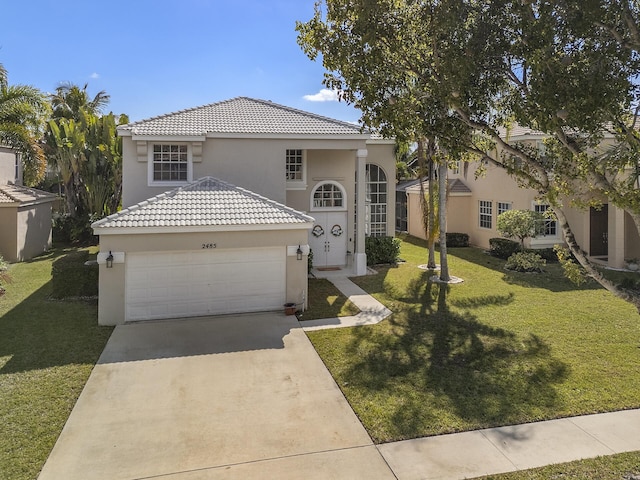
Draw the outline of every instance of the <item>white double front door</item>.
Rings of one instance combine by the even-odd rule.
[[[347,211],[327,212],[320,212],[314,211],[310,214],[315,220],[314,226],[309,235],[310,237],[309,243],[313,253],[313,267],[342,266],[347,263],[347,241],[348,237],[347,220]]]

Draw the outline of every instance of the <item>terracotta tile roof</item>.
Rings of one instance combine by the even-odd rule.
[[[238,97],[232,99],[171,113],[117,127],[121,134],[129,132],[133,135],[172,136],[176,135],[191,136],[204,136],[208,134],[262,134],[368,136],[362,133],[359,126],[284,106],[268,101],[243,97]]]
[[[252,192],[212,177],[204,177],[188,185],[172,190],[151,198],[98,221],[92,224],[92,228],[107,229],[123,227],[202,227],[225,226],[263,226],[289,224],[311,224],[314,220],[309,216]]]
[[[0,204],[34,204],[54,201],[56,197],[54,194],[36,189],[14,184],[8,184],[6,185],[0,185]]]

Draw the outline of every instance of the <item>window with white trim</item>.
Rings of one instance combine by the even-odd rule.
[[[303,150],[299,149],[286,149],[286,178],[288,182],[304,182],[304,173]]]
[[[366,222],[365,229],[368,236],[387,236],[387,177],[384,171],[378,166],[374,164],[366,164]]]
[[[508,202],[497,202],[497,214],[498,216],[503,213],[512,209],[512,203]]]
[[[460,173],[461,162],[460,160],[455,160],[451,166],[451,170],[450,168],[452,174],[456,175]]]
[[[313,208],[344,208],[344,197],[342,189],[337,185],[333,183],[323,183],[316,188],[313,194]]]
[[[491,229],[492,227],[492,201],[488,201],[480,200],[479,203],[479,224],[480,228],[484,228]]]
[[[187,145],[181,144],[154,144],[152,156],[152,181],[157,182],[188,182],[189,161]]]
[[[535,212],[546,216],[542,221],[541,219],[542,224],[540,229],[541,233],[539,234],[546,236],[557,236],[557,222],[554,216],[550,217],[547,212],[551,207],[547,204],[535,204],[534,207]]]

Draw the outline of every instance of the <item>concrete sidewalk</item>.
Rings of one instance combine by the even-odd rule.
[[[409,440],[378,445],[378,450],[398,480],[459,480],[526,469],[606,455],[640,450],[640,410],[624,411],[576,417]],[[349,280],[345,271],[317,272],[316,276],[328,279],[361,310],[361,314],[351,317],[300,322],[305,331],[329,328],[338,328],[378,323],[393,313]]]
[[[459,480],[526,469],[606,455],[640,450],[640,410],[624,411],[576,417],[519,425],[424,438],[378,445],[378,449],[398,480]]]

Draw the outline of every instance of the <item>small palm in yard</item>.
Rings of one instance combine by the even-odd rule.
[[[450,267],[466,282],[453,286],[431,283],[429,273],[416,268],[426,257],[426,245],[421,241],[406,236],[401,247],[401,256],[407,262],[396,267],[381,268],[378,275],[353,278],[354,282],[395,312],[391,318],[375,326],[310,332],[309,337],[374,440],[382,442],[590,413],[640,407],[640,320],[635,309],[594,284],[577,288],[564,278],[559,264],[549,264],[542,275],[505,271],[503,261],[474,248],[450,249]]]
[[[111,328],[98,326],[95,301],[55,301],[50,299],[52,261],[64,252],[58,250],[28,262],[10,265],[11,284],[5,286],[6,292],[0,299],[0,480],[34,480],[50,452],[111,332]]]

